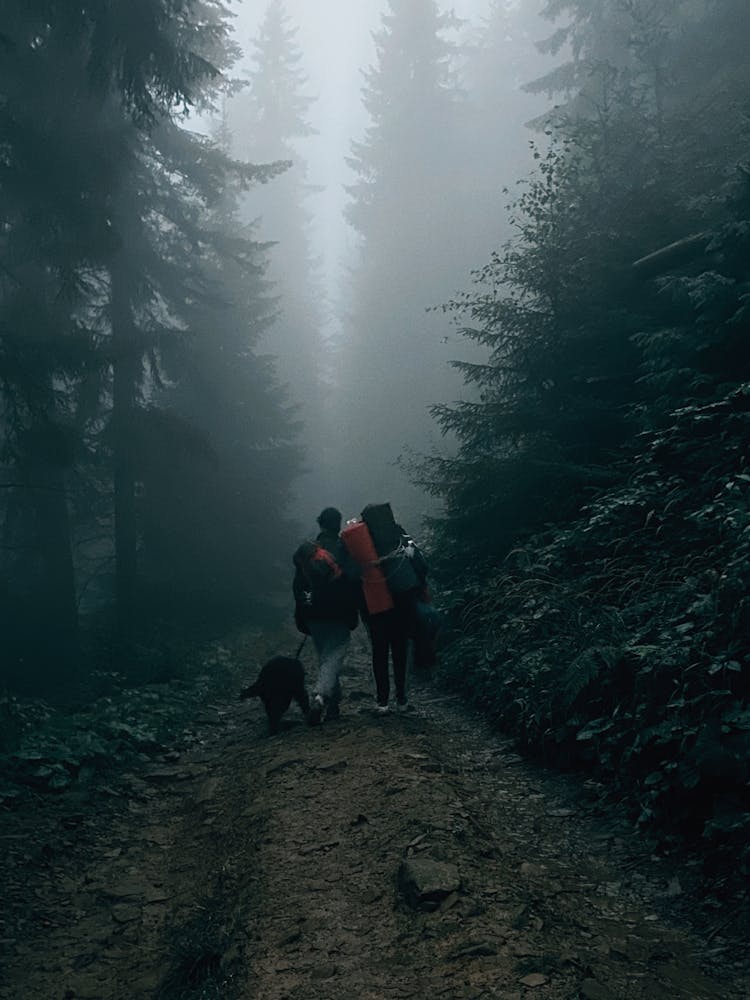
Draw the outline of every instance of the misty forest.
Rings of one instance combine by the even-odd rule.
[[[750,994],[750,431],[750,23],[746,0],[462,0],[376,0],[307,4],[293,0],[0,0],[0,845],[0,1000],[350,999],[740,1000]],[[331,693],[324,687],[328,637],[303,617],[322,587],[302,559],[315,546],[356,605]],[[303,662],[307,691],[279,722],[272,704],[285,677],[247,687],[273,655]],[[368,587],[396,550],[422,587],[373,608]],[[382,549],[367,510],[387,503],[403,533]],[[377,673],[379,641],[393,657],[394,704]],[[407,696],[398,672],[400,634],[381,630],[391,614],[409,653]],[[375,546],[363,563],[346,540],[358,526]]]

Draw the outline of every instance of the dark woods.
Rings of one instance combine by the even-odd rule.
[[[51,2],[5,4],[0,39],[0,200],[3,220],[0,235],[0,523],[0,608],[4,681],[39,695],[74,680],[82,667],[81,624],[103,616],[104,631],[114,637],[115,663],[127,661],[133,638],[159,616],[229,616],[268,591],[263,582],[277,573],[277,545],[286,533],[283,515],[269,524],[264,512],[283,509],[297,464],[295,429],[269,363],[254,346],[273,313],[262,248],[235,209],[240,191],[274,176],[285,164],[256,167],[234,161],[221,146],[189,131],[184,120],[186,109],[207,110],[218,97],[222,71],[236,57],[221,4],[156,0],[133,6]]]
[[[351,149],[347,216],[358,242],[349,265],[340,342],[322,344],[322,305],[302,203],[307,183],[293,141],[312,133],[293,34],[279,0],[267,8],[249,91],[222,99],[235,52],[222,5],[211,0],[148,0],[136,5],[9,0],[0,29],[0,619],[3,683],[39,696],[84,677],[93,662],[91,635],[105,636],[115,666],[131,664],[132,638],[199,620],[218,628],[255,613],[260,619],[286,578],[296,535],[287,511],[304,456],[331,490],[311,511],[330,501],[354,511],[367,496],[412,509],[390,486],[394,460],[406,442],[424,455],[408,464],[416,497],[434,496],[430,559],[455,630],[442,671],[528,747],[548,759],[589,766],[649,827],[710,843],[747,866],[750,737],[749,674],[750,298],[750,32],[745,0],[550,0],[538,6],[554,27],[540,47],[552,69],[541,75],[533,5],[494,1],[472,32],[429,0],[388,0],[361,96],[371,124]],[[218,116],[222,125],[211,142],[187,128],[186,109]],[[255,194],[275,190],[260,237]],[[277,360],[295,398],[286,398],[266,346]],[[269,240],[295,251],[272,259]],[[304,403],[305,428],[299,428],[293,403]]]
[[[516,234],[475,276],[474,290],[448,304],[465,336],[485,347],[484,361],[459,366],[475,392],[468,402],[435,408],[436,417],[460,442],[457,456],[423,463],[423,481],[446,501],[447,517],[434,523],[447,581],[453,579],[463,633],[448,655],[452,679],[545,760],[590,765],[605,788],[628,800],[643,824],[720,848],[747,871],[749,830],[750,658],[748,589],[750,364],[748,294],[750,290],[750,73],[741,49],[748,39],[741,2],[548,3],[549,16],[567,14],[567,24],[547,44],[569,58],[533,87],[557,95],[558,105],[539,122],[548,141],[539,143],[536,171],[512,209]]]

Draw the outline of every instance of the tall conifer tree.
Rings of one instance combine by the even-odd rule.
[[[227,122],[236,155],[254,162],[283,162],[288,167],[268,184],[254,188],[239,199],[240,220],[255,224],[258,238],[269,242],[267,274],[277,297],[275,314],[259,343],[276,358],[279,377],[288,387],[302,422],[302,441],[307,451],[316,455],[311,476],[305,478],[300,488],[304,493],[320,490],[320,455],[323,439],[324,399],[320,389],[329,376],[323,331],[327,311],[320,267],[312,241],[311,214],[307,203],[316,190],[308,183],[308,168],[304,153],[304,141],[317,134],[308,117],[316,99],[307,93],[308,80],[302,68],[303,55],[297,40],[298,29],[292,24],[282,0],[274,0],[268,5],[251,49],[246,87],[227,103]],[[297,508],[307,514],[305,497]]]
[[[475,259],[468,266],[476,266],[510,234],[507,216],[508,189],[527,173],[531,162],[530,144],[533,134],[530,124],[545,108],[544,98],[525,92],[524,85],[542,72],[547,59],[539,54],[536,44],[547,28],[538,15],[542,0],[517,4],[509,0],[492,0],[488,12],[476,27],[472,27],[461,50],[461,66],[465,89],[465,106],[461,116],[463,163],[463,179],[456,191],[471,222],[471,238]]]
[[[376,60],[364,73],[363,102],[370,119],[363,140],[353,143],[349,164],[356,176],[349,191],[348,220],[359,236],[358,254],[350,273],[341,360],[342,448],[342,487],[354,509],[365,500],[390,498],[400,507],[407,503],[414,518],[423,502],[408,486],[405,475],[392,467],[404,447],[423,447],[431,431],[427,405],[449,395],[455,383],[447,366],[451,348],[444,343],[444,329],[426,309],[443,299],[446,287],[457,287],[468,264],[460,201],[453,198],[460,177],[461,151],[457,149],[459,98],[454,66],[455,48],[449,33],[457,24],[452,15],[441,13],[435,0],[390,0],[375,36]]]
[[[121,622],[128,630],[134,625],[138,591],[136,556],[141,542],[139,495],[153,419],[153,400],[167,346],[184,340],[198,306],[215,294],[204,265],[216,242],[206,230],[206,207],[233,175],[244,183],[268,174],[234,162],[179,124],[186,108],[210,104],[210,86],[233,57],[223,5],[212,0],[148,0],[134,7],[48,0],[30,5],[11,2],[0,35],[0,125],[4,150],[0,170],[2,295],[0,299],[0,420],[2,427],[3,611],[10,654],[33,680],[31,667],[76,660],[77,591],[69,518],[105,534],[97,552],[106,558],[114,547]],[[260,362],[256,367],[259,397],[273,382]],[[252,302],[247,323],[258,321]],[[48,636],[44,649],[36,636]]]
[[[291,526],[287,520],[292,480],[299,472],[298,428],[270,357],[259,353],[258,343],[275,316],[270,283],[266,278],[267,248],[256,240],[253,226],[240,224],[236,202],[249,177],[258,181],[273,175],[273,168],[239,168],[230,175],[218,172],[195,222],[200,232],[200,244],[192,249],[192,261],[177,257],[178,272],[190,273],[189,293],[180,302],[179,318],[185,331],[160,350],[160,368],[167,377],[152,391],[153,405],[149,413],[150,441],[143,450],[143,542],[148,589],[169,611],[221,621],[247,618],[274,594],[284,579]],[[227,151],[220,148],[223,129],[203,154],[222,163]]]
[[[73,462],[84,457],[78,391],[103,364],[94,350],[101,330],[96,315],[106,297],[108,268],[123,246],[123,234],[117,230],[117,203],[122,165],[130,159],[129,137],[145,132],[177,104],[190,103],[199,84],[214,72],[204,53],[222,37],[221,14],[199,0],[183,4],[179,32],[174,30],[171,5],[158,0],[123,9],[85,2],[73,5],[57,0],[31,4],[6,4],[1,36],[0,119],[3,148],[1,190],[4,223],[1,243],[3,281],[0,332],[3,361],[3,462],[12,485],[4,485],[6,551],[24,553],[25,570],[20,576],[11,569],[5,610],[9,610],[9,639],[18,634],[17,657],[28,665],[47,660],[61,664],[76,658],[76,607],[69,523],[69,492]],[[35,623],[43,614],[49,627],[41,631]],[[45,649],[38,641],[43,633],[49,638]]]

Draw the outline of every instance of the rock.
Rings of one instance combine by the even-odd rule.
[[[186,780],[189,776],[186,772],[180,772],[174,769],[158,768],[153,768],[143,774],[144,780],[150,783],[158,785],[162,785],[181,780]]]
[[[115,899],[125,899],[133,897],[141,897],[143,892],[144,886],[141,880],[135,878],[125,879],[115,884],[103,884],[96,887],[102,895]]]
[[[428,857],[410,857],[402,861],[398,877],[399,887],[408,904],[414,909],[434,910],[444,898],[461,888],[461,880],[457,866],[453,864],[434,860]]]
[[[682,888],[679,880],[676,876],[669,881],[665,895],[669,898],[672,898],[678,896],[682,893]]]
[[[333,774],[339,773],[345,769],[348,765],[347,759],[343,758],[332,762],[319,765],[317,768],[318,772]]]
[[[0,789],[0,806],[14,804],[21,800],[22,794],[21,790],[17,788],[5,786]]]
[[[205,804],[215,798],[217,789],[220,783],[218,777],[211,777],[204,781],[195,793],[194,800],[197,804]]]
[[[141,914],[140,907],[126,904],[114,904],[111,909],[112,916],[116,923],[123,924],[138,920]]]
[[[457,960],[461,958],[493,956],[497,954],[497,947],[488,941],[479,941],[481,942],[468,943],[448,953],[447,958],[450,960]]]
[[[265,769],[264,776],[266,778],[279,773],[289,768],[304,764],[303,758],[297,757],[290,757],[279,762]]]
[[[318,980],[327,979],[336,975],[336,966],[332,964],[325,964],[313,968],[311,972],[311,979]]]
[[[326,852],[337,846],[340,844],[340,840],[335,840],[322,842],[301,847],[299,853],[302,855],[306,855],[318,852]]]
[[[548,982],[548,978],[544,975],[540,973],[532,973],[525,976],[519,980],[521,984],[529,988],[535,988],[544,985]]]
[[[458,892],[452,892],[441,901],[440,908],[441,912],[446,912],[458,904],[462,900]]]

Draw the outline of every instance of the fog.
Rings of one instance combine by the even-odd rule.
[[[467,121],[435,119],[435,132],[452,131],[444,145],[425,134],[424,153],[452,161],[449,169],[426,183],[447,186],[417,209],[417,215],[444,215],[427,239],[453,242],[450,248],[411,245],[410,223],[394,201],[378,224],[401,248],[366,248],[374,230],[356,231],[345,217],[354,197],[345,190],[358,181],[347,160],[373,123],[362,101],[367,72],[380,72],[374,34],[383,30],[384,0],[354,4],[334,0],[312,7],[301,0],[288,0],[281,9],[298,52],[299,92],[311,100],[305,117],[317,134],[292,139],[288,147],[263,149],[244,128],[241,95],[230,105],[229,124],[236,153],[251,160],[261,155],[287,155],[305,167],[307,249],[294,251],[281,219],[295,196],[288,189],[273,208],[274,192],[292,182],[282,177],[246,200],[245,217],[257,219],[261,237],[279,243],[271,252],[271,274],[281,295],[281,315],[264,340],[292,394],[305,427],[302,438],[312,470],[302,477],[295,490],[293,513],[304,522],[318,507],[338,502],[352,515],[370,500],[390,499],[416,523],[435,505],[414,483],[414,459],[427,451],[450,454],[452,441],[440,433],[428,412],[431,405],[450,402],[466,394],[461,379],[448,365],[479,356],[468,344],[460,344],[444,318],[424,311],[438,306],[470,283],[470,271],[479,267],[507,234],[504,186],[511,187],[529,165],[527,119],[544,110],[544,102],[520,91],[544,66],[533,44],[548,29],[532,12],[522,17],[517,4],[494,4],[525,31],[507,65],[499,69],[506,89],[484,110],[470,103],[457,113]],[[450,72],[440,87],[455,87],[456,101],[465,100],[472,73],[488,72],[472,62],[490,13],[490,1],[466,0],[451,7],[457,21],[438,30],[453,47]],[[236,5],[234,30],[244,54],[235,72],[240,79],[253,75],[256,43],[268,8],[255,2]],[[414,280],[404,283],[394,275],[362,277],[377,255],[396,252],[403,266],[414,267]],[[388,281],[390,291],[372,309],[365,305],[368,282]],[[473,158],[500,157],[492,176],[483,163],[472,176]],[[323,400],[309,387],[312,369],[323,386]],[[406,193],[415,177],[389,178]],[[456,145],[466,141],[465,163],[458,162]],[[479,136],[482,129],[496,133],[490,145]],[[307,274],[296,271],[303,256],[309,257]],[[369,347],[357,347],[366,330]],[[305,283],[309,289],[305,301],[298,301]],[[306,321],[316,330],[299,331]],[[407,265],[407,253],[420,255]],[[315,367],[316,354],[327,359]],[[506,50],[516,42],[508,36]]]
[[[419,536],[425,513],[441,510],[441,490],[424,491],[421,462],[453,458],[457,435],[435,421],[432,407],[476,400],[476,385],[450,362],[486,359],[487,348],[462,337],[441,307],[466,287],[510,233],[507,205],[532,164],[527,123],[549,103],[522,88],[546,66],[534,43],[550,31],[534,14],[540,3],[458,2],[452,15],[431,0],[225,3],[193,0],[176,32],[167,0],[146,0],[137,6],[53,3],[40,9],[12,0],[0,36],[0,106],[3,227],[0,231],[0,581],[7,646],[17,679],[25,677],[25,664],[79,663],[82,621],[96,621],[123,657],[136,627],[170,614],[213,621],[280,606],[279,586],[286,583],[292,541],[315,530],[315,514],[331,504],[351,518],[367,504],[389,500],[404,525]],[[37,628],[38,607],[45,607],[46,632]]]
[[[291,22],[298,30],[298,43],[303,55],[302,68],[308,79],[307,92],[317,100],[310,115],[319,134],[306,141],[301,150],[310,166],[310,183],[324,189],[315,196],[310,207],[314,214],[315,240],[323,259],[328,293],[334,296],[337,287],[339,262],[346,246],[347,234],[342,212],[344,203],[343,185],[350,180],[344,157],[348,154],[351,138],[361,133],[364,121],[361,99],[361,71],[373,58],[371,31],[377,27],[382,7],[381,0],[362,0],[356,4],[340,0],[328,0],[315,4],[300,0],[290,0],[285,4]],[[234,35],[246,53],[239,67],[248,65],[250,41],[256,36],[266,5],[249,0],[235,4]]]
[[[341,279],[340,268],[351,240],[343,215],[345,200],[344,185],[352,181],[345,161],[352,140],[361,136],[367,120],[361,102],[362,72],[374,59],[373,33],[379,26],[386,0],[321,0],[317,4],[305,0],[284,0],[290,22],[297,30],[297,40],[303,56],[302,68],[308,79],[307,92],[317,100],[310,115],[319,134],[303,143],[301,150],[310,167],[310,183],[322,188],[313,201],[315,241],[323,258],[327,289],[335,298]],[[234,34],[244,53],[238,72],[250,61],[250,42],[257,34],[266,6],[261,0],[234,0]],[[461,0],[445,7],[454,10],[458,17],[475,20],[486,15],[490,0]]]

